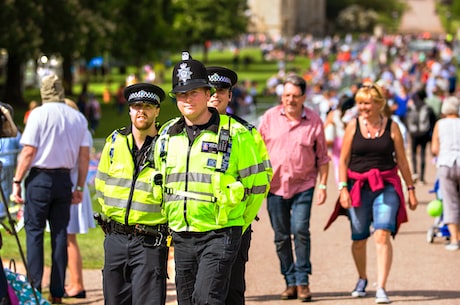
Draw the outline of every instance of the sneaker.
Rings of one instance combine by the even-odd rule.
[[[459,250],[460,247],[458,243],[450,243],[446,245],[445,248],[446,250],[451,251],[455,251]]]
[[[376,292],[376,301],[375,299],[376,304],[387,304],[391,303],[384,289],[385,288],[378,288]]]
[[[365,290],[368,282],[367,279],[363,279],[359,278],[359,279],[354,290],[351,292],[352,297],[365,297],[366,295],[366,294]]]

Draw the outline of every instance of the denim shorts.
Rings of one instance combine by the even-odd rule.
[[[383,188],[385,189],[374,192],[369,187],[364,187],[361,191],[361,205],[358,207],[353,207],[347,210],[351,226],[352,240],[362,240],[368,238],[371,233],[370,228],[372,224],[373,230],[381,229],[390,231],[395,234],[396,229],[397,215],[400,205],[400,199],[393,186],[393,185],[388,184]]]

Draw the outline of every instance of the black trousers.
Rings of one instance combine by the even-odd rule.
[[[411,139],[412,165],[413,173],[416,174],[418,173],[421,181],[423,182],[425,180],[425,176],[424,178],[426,164],[425,163],[426,148],[428,143],[430,142],[431,138],[429,134],[425,134],[427,135],[417,136],[412,136],[411,134]],[[420,147],[420,155],[419,157],[420,167],[418,171],[417,162],[417,148]]]
[[[238,252],[240,244],[242,231],[242,227],[229,227],[227,228],[205,232],[173,232],[174,249],[174,253],[176,272],[176,288],[178,305],[224,305],[229,286],[231,270]]]
[[[107,235],[104,241],[105,259],[103,273],[103,288],[105,303],[107,305],[161,305],[165,304],[166,296],[167,260],[168,252],[166,246],[154,246],[155,242],[155,238],[150,236],[125,234],[113,232]]]
[[[226,305],[245,305],[245,296],[244,296],[246,288],[245,275],[246,264],[248,260],[252,231],[250,225],[242,236],[240,245],[239,250],[232,268],[230,279],[229,289],[226,301],[225,302]]]
[[[72,183],[70,177],[70,172],[60,171],[39,171],[32,169],[26,179],[26,203],[24,206],[24,216],[26,236],[27,252],[27,261],[29,269],[30,279],[34,287],[41,291],[44,268],[44,233],[47,219],[50,227],[51,241],[51,249],[52,261],[49,290],[51,295],[55,297],[63,297],[65,290],[65,276],[67,265],[67,230],[70,214],[70,208],[72,196]]]

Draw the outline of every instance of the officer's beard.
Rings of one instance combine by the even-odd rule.
[[[148,121],[144,121],[140,122],[136,120],[136,121],[133,122],[133,125],[137,130],[142,131],[149,130],[154,124],[154,122],[149,120]]]

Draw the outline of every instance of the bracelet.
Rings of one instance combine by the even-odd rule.
[[[18,184],[19,184],[23,181],[20,180],[16,180],[14,177],[13,179],[13,183]]]
[[[342,190],[342,189],[347,187],[348,186],[347,182],[339,182],[338,187],[339,191]]]
[[[80,186],[77,186],[76,188],[76,192],[77,191],[83,192],[84,188]]]
[[[319,184],[318,187],[319,189],[326,190],[327,188],[328,187],[324,184]]]
[[[415,186],[411,185],[412,186],[408,186],[407,189],[408,191],[415,190]]]

